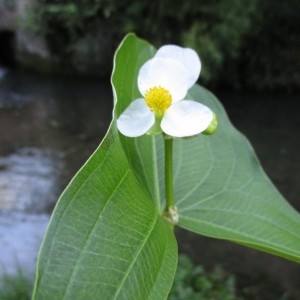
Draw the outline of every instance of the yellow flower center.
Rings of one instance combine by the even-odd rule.
[[[152,111],[158,116],[162,116],[167,109],[171,106],[172,102],[172,97],[169,91],[166,89],[160,86],[155,86],[146,91],[145,96],[144,94],[146,104],[150,109]]]

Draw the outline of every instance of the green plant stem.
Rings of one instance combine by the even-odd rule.
[[[165,209],[163,214],[164,218],[174,226],[175,225],[179,222],[179,217],[176,206],[175,205],[174,197],[173,180],[173,138],[169,136],[164,134],[165,157],[165,184],[166,204]]]
[[[175,206],[174,200],[173,179],[173,138],[167,137],[169,136],[164,136],[165,156],[165,184],[166,202],[166,206],[165,211],[169,211],[169,208]]]

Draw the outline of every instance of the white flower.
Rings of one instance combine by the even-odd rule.
[[[126,136],[132,137],[136,137],[152,131],[157,131],[157,127],[166,134],[175,137],[186,137],[195,135],[200,133],[207,129],[214,117],[213,113],[207,106],[191,100],[183,100],[187,93],[188,89],[192,87],[199,77],[201,66],[200,59],[194,50],[173,45],[167,45],[160,48],[154,57],[146,62],[139,71],[137,82],[139,91],[143,97],[134,100],[117,119],[117,126],[120,132]]]

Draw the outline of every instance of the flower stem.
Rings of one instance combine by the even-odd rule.
[[[166,209],[167,211],[169,206],[174,206],[174,200],[173,179],[173,138],[167,137],[165,135],[164,139],[165,151],[165,183],[166,203]]]
[[[175,204],[174,198],[173,179],[173,138],[166,135],[164,135],[165,157],[165,186],[166,202],[166,206],[164,212],[164,218],[174,225],[177,223],[179,218]]]

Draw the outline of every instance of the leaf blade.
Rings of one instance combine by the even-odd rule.
[[[177,246],[173,231],[169,224],[160,217],[157,209],[153,203],[148,191],[138,182],[124,153],[114,121],[108,133],[101,144],[71,182],[60,198],[52,216],[51,221],[40,251],[37,267],[37,272],[33,299],[149,299],[166,298],[171,286],[177,264]],[[126,51],[121,46],[119,52]]]
[[[222,106],[211,93],[197,85],[190,93],[193,99],[199,99],[217,112],[220,122],[219,132],[212,137],[200,137],[194,141],[189,150],[182,149],[181,157],[191,157],[193,152],[206,159],[207,164],[203,167],[206,171],[198,172],[202,182],[196,183],[196,176],[186,168],[181,171],[186,173],[193,182],[193,191],[186,198],[184,194],[191,192],[180,185],[178,209],[180,214],[180,221],[179,226],[184,228],[207,236],[229,240],[277,255],[300,262],[300,237],[299,233],[300,223],[300,216],[279,193],[262,169],[253,149],[247,139],[232,126]],[[202,167],[199,159],[193,162],[193,168]],[[205,149],[210,149],[210,155],[205,154]]]

